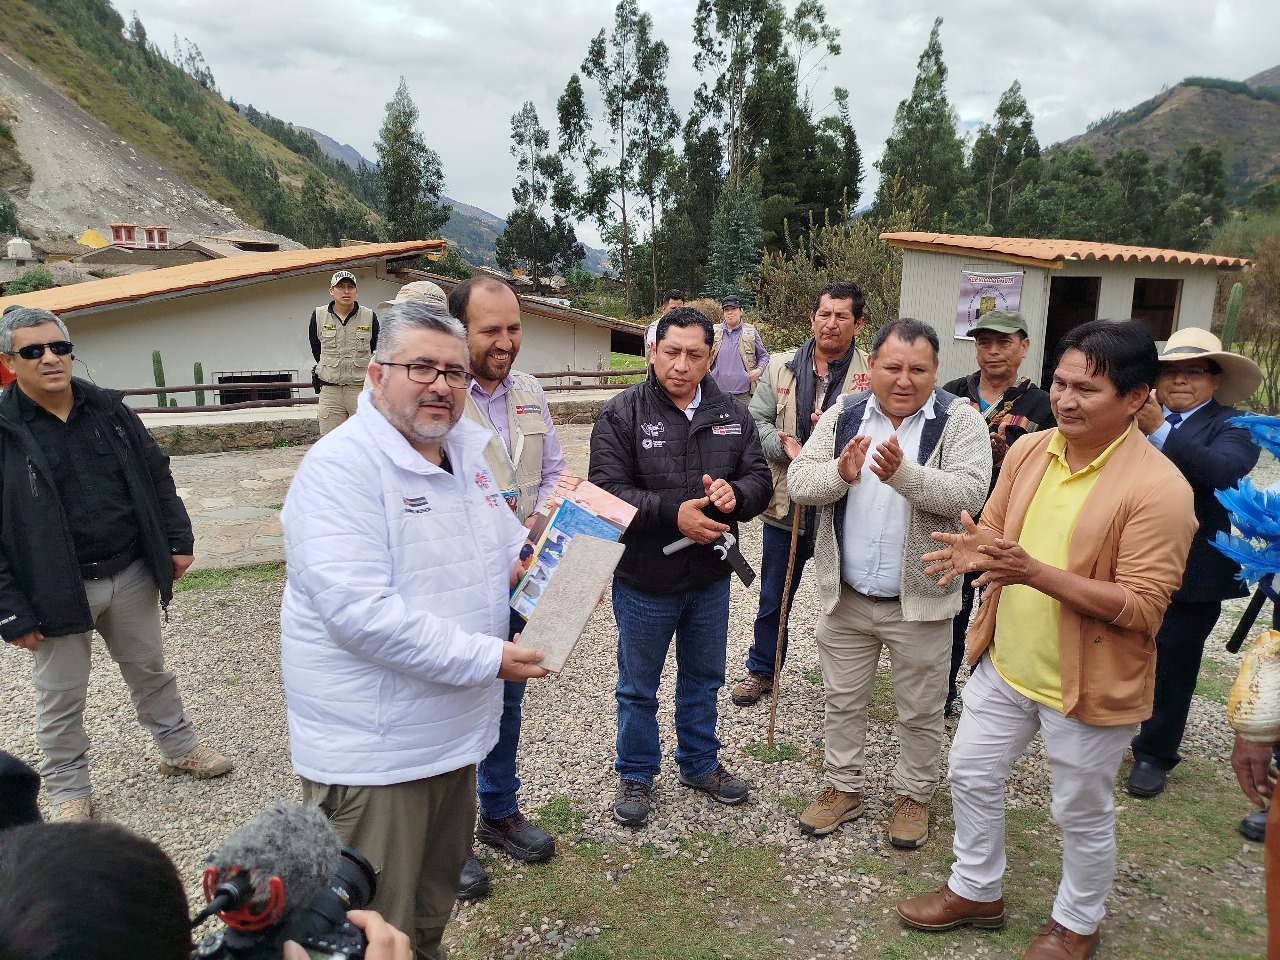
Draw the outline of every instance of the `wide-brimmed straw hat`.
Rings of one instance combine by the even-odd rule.
[[[1260,368],[1253,360],[1239,354],[1223,350],[1220,339],[1208,331],[1200,328],[1182,328],[1171,335],[1158,359],[1162,363],[1206,359],[1215,361],[1222,369],[1219,385],[1213,396],[1221,404],[1230,406],[1249,398],[1256,390],[1264,377]]]

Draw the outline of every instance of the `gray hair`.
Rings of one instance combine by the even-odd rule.
[[[379,318],[379,330],[377,347],[374,358],[375,362],[390,362],[402,346],[405,335],[413,330],[429,330],[453,336],[462,344],[465,359],[464,366],[470,368],[465,329],[461,323],[440,307],[417,301],[396,301]]]
[[[65,340],[69,341],[71,337],[66,325],[53,313],[42,309],[10,306],[0,318],[0,353],[8,354],[13,351],[13,331],[17,329],[38,327],[48,323],[56,323]]]

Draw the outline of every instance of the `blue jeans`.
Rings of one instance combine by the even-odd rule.
[[[525,694],[526,682],[504,681],[503,705],[498,741],[477,769],[477,790],[480,814],[487,819],[495,820],[514,814],[518,809],[517,795],[520,784],[516,771],[516,760],[522,717],[522,702]],[[512,610],[509,627],[509,638],[524,628],[524,620]]]
[[[675,724],[677,736],[676,763],[686,778],[702,778],[718,768],[720,743],[716,735],[717,694],[725,679],[730,580],[728,576],[701,590],[669,594],[646,593],[615,578],[612,591],[615,619],[619,629],[617,700],[618,721],[616,770],[622,778],[637,781],[651,787],[662,763],[657,720],[657,692],[673,633],[676,644]]]
[[[760,581],[760,599],[757,617],[754,624],[754,638],[746,663],[746,670],[773,678],[776,657],[780,614],[790,545],[790,530],[763,523],[763,542]],[[792,580],[787,604],[789,617],[805,565],[814,555],[814,539],[802,534],[798,539]],[[784,630],[783,638],[782,663],[785,663],[789,639],[789,624]]]

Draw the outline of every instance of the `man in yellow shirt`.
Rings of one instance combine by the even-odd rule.
[[[903,901],[896,908],[903,921],[916,929],[999,928],[1006,922],[1000,882],[1005,868],[1004,784],[1012,765],[1037,732],[1043,740],[1052,778],[1051,811],[1063,834],[1063,875],[1048,923],[1024,955],[1025,960],[1081,960],[1096,951],[1106,898],[1114,881],[1116,845],[1112,791],[1122,757],[1140,722],[1152,713],[1156,634],[1172,593],[1179,585],[1195,526],[1191,487],[1133,424],[1159,372],[1156,346],[1141,322],[1094,321],[1073,329],[1062,339],[1050,394],[1058,428],[1028,435],[1011,446],[998,482],[977,526],[966,516],[964,533],[934,533],[944,548],[924,556],[943,583],[972,570],[984,571],[974,585],[987,590],[968,639],[968,659],[976,665],[964,692],[965,705],[950,753],[955,865],[941,891]]]

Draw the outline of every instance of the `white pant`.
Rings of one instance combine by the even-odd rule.
[[[1113,788],[1121,760],[1139,724],[1108,727],[1088,725],[1021,695],[1007,684],[984,655],[963,690],[964,709],[952,745],[949,766],[955,828],[953,851],[956,857],[949,884],[953,892],[968,899],[989,903],[1001,897],[1001,879],[1006,866],[1004,788],[1011,767],[1038,731],[1044,740],[1051,773],[1051,814],[1063,833],[1063,872],[1052,912],[1052,919],[1081,935],[1095,932],[1105,913],[1105,901],[1115,880],[1116,845]]]

